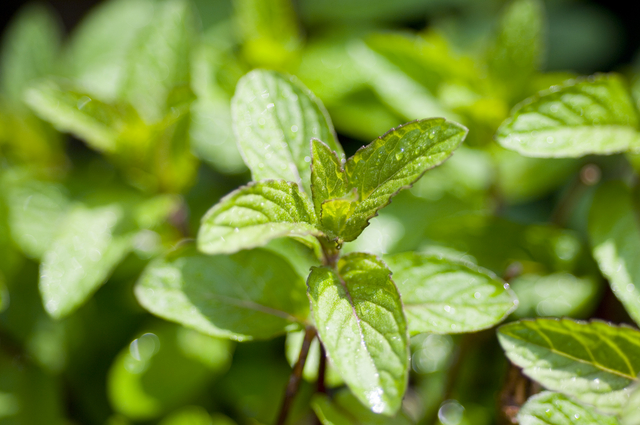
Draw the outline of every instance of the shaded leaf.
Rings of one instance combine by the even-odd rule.
[[[392,417],[373,413],[360,402],[352,393],[347,390],[343,390],[334,395],[333,400],[324,394],[316,394],[312,400],[312,408],[320,420],[323,425],[408,425],[413,423],[402,411]]]
[[[232,117],[239,147],[250,170],[254,181],[266,179],[282,179],[300,184],[308,193],[310,188],[310,163],[309,144],[312,138],[317,138],[323,141],[333,150],[342,156],[342,149],[338,143],[329,117],[320,101],[294,77],[289,77],[272,71],[254,70],[240,80],[232,101]]]
[[[522,102],[513,109],[511,117],[506,120],[497,131],[496,138],[503,147],[514,150],[526,156],[541,157],[579,157],[589,154],[611,154],[640,148],[640,139],[638,131],[638,116],[627,88],[621,77],[614,74],[601,74],[589,78],[570,80],[559,86],[554,86]]]
[[[270,338],[287,331],[297,329],[305,320],[308,314],[308,303],[305,298],[304,281],[286,260],[278,255],[261,249],[239,252],[230,256],[208,256],[193,252],[177,253],[149,264],[138,281],[135,290],[137,298],[141,305],[154,314],[210,335],[239,340],[262,339]]]
[[[407,327],[399,294],[384,263],[371,254],[354,253],[343,257],[338,261],[337,270],[326,267],[314,267],[308,279],[309,295],[319,335],[327,352],[338,372],[358,399],[376,413],[391,415],[398,410],[407,385],[408,371],[408,342]]]
[[[594,197],[589,216],[589,234],[591,241],[593,255],[602,273],[608,280],[613,292],[622,303],[629,314],[636,322],[640,324],[640,265],[637,260],[640,253],[640,227],[638,223],[630,189],[621,182],[611,182],[601,186]]]
[[[303,372],[304,379],[311,382],[315,382],[317,380],[320,357],[320,347],[318,339],[314,338],[311,343]],[[285,343],[285,353],[290,366],[293,367],[297,361],[302,347],[305,331],[288,332]],[[325,381],[325,385],[329,387],[337,387],[344,384],[342,379],[329,359],[327,359]]]
[[[269,180],[250,183],[229,194],[207,212],[203,219],[198,235],[198,249],[209,254],[230,253],[264,245],[272,239],[287,236],[321,235],[314,225],[316,220],[312,205],[307,197],[295,183],[278,180]]]
[[[640,332],[627,326],[615,326],[601,321],[581,322],[565,319],[537,319],[514,322],[500,327],[498,333],[499,340],[509,359],[518,366],[523,368],[525,374],[551,390],[560,392],[580,402],[592,405],[604,413],[616,413],[625,405],[630,393],[629,387],[636,381],[640,365]]]
[[[401,294],[411,335],[425,332],[443,334],[473,332],[491,327],[505,319],[517,307],[517,300],[514,294],[505,283],[490,272],[472,265],[432,256],[415,253],[403,253],[384,257],[393,274],[393,278]]]
[[[528,399],[518,413],[518,420],[520,425],[571,425],[575,424],[594,425],[618,425],[619,423],[615,417],[602,415],[596,412],[591,408],[582,405],[573,401],[562,394],[548,391],[544,391]]]

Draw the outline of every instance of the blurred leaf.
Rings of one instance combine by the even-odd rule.
[[[603,275],[608,279],[613,292],[622,303],[629,314],[636,322],[640,324],[640,267],[638,267],[637,257],[640,253],[640,227],[637,221],[635,209],[630,191],[622,182],[609,182],[599,188],[595,195],[589,216],[589,233],[594,256]]]
[[[622,411],[620,415],[620,425],[634,425],[640,422],[640,393],[639,386],[635,385],[627,402]]]
[[[599,414],[592,409],[575,402],[562,394],[548,391],[544,391],[530,398],[522,407],[518,413],[518,420],[520,425],[570,425],[578,423],[586,425],[618,425],[619,423],[615,417],[607,416]]]
[[[392,417],[376,414],[363,405],[352,393],[347,390],[342,390],[336,394],[332,401],[326,394],[316,394],[312,400],[312,408],[320,420],[323,425],[408,425],[413,423],[402,411]]]
[[[589,154],[611,154],[640,148],[640,135],[637,130],[638,126],[638,116],[628,90],[621,78],[614,74],[602,74],[583,79],[570,80],[559,86],[554,86],[522,102],[513,109],[511,116],[499,128],[496,137],[499,143],[506,148],[514,150],[523,155],[537,157],[579,157]]]
[[[311,343],[303,372],[304,379],[311,382],[316,382],[318,375],[318,369],[320,361],[320,346],[317,338],[314,338]],[[300,331],[296,332],[291,332],[287,334],[285,342],[285,353],[290,366],[293,367],[297,361],[302,347],[305,331]],[[337,387],[343,385],[344,382],[336,370],[331,361],[327,357],[325,381],[325,385],[329,387]]]
[[[526,87],[531,77],[540,67],[544,50],[544,4],[539,0],[516,0],[510,3],[501,17],[497,37],[489,50],[487,59],[489,71],[496,80],[498,88],[503,96],[507,97],[512,101],[519,101],[526,92]]]
[[[132,419],[141,420],[154,418],[171,409],[176,407],[193,398],[215,375],[216,370],[210,370],[202,363],[185,355],[180,346],[178,335],[179,327],[166,325],[151,333],[145,333],[133,341],[119,353],[109,371],[107,386],[109,398],[115,410]],[[219,346],[218,350],[228,350],[228,347]]]
[[[0,312],[4,311],[9,305],[10,300],[10,296],[9,292],[1,275],[0,276]]]
[[[204,408],[193,406],[191,407],[186,407],[168,416],[161,421],[158,425],[235,425],[235,422],[221,414],[215,414],[214,416],[210,416]]]
[[[224,373],[229,367],[231,363],[233,351],[235,344],[229,340],[225,339],[212,337],[188,328],[180,327],[177,331],[177,343],[183,355],[193,360],[196,360],[205,365],[210,370],[220,374]]]
[[[637,354],[637,348],[640,344],[640,331],[624,326],[619,327],[601,321],[579,322],[568,319],[535,319],[515,322],[499,327],[498,338],[509,359],[518,366],[523,368],[524,373],[550,390],[558,391],[580,402],[592,405],[604,413],[616,413],[623,407],[629,396],[629,386],[637,381],[640,358]]]
[[[22,9],[14,19],[4,35],[0,58],[1,94],[15,104],[21,103],[24,90],[31,81],[56,72],[60,41],[62,36],[62,29],[59,20],[50,9],[42,5],[36,5],[32,4]]]
[[[120,205],[114,204],[97,208],[89,208],[79,205],[73,208],[65,218],[50,246],[43,256],[40,271],[40,290],[45,308],[51,316],[58,319],[68,315],[88,299],[107,279],[117,264],[124,258],[131,248],[131,236],[118,234],[117,229],[123,218],[124,212]]]
[[[445,161],[466,137],[467,129],[458,124],[439,118],[433,118],[409,123],[392,130],[358,151],[344,164],[350,190],[355,188],[358,199],[354,212],[348,218],[345,232],[341,236],[344,241],[353,241],[368,224],[368,220],[375,216],[379,210],[388,204],[393,196],[404,188],[409,187],[427,171]]]
[[[118,91],[123,82],[127,77],[125,73],[127,65],[128,53],[139,34],[141,30],[147,26],[154,12],[154,2],[150,0],[112,0],[98,5],[82,20],[77,28],[73,33],[67,48],[67,65],[77,84],[88,92],[108,102],[116,101],[118,95]]]
[[[555,273],[544,276],[529,274],[518,277],[512,281],[511,286],[520,301],[518,308],[514,313],[514,317],[521,318],[540,316],[571,317],[587,317],[591,309],[597,301],[597,297],[601,292],[599,283],[592,277],[577,277],[567,273]]]
[[[285,259],[268,251],[258,249],[239,253],[229,256],[208,256],[194,253],[174,254],[167,258],[155,260],[145,269],[136,286],[135,293],[140,304],[150,312],[168,320],[174,321],[209,335],[238,340],[265,339],[299,328],[309,314],[303,280]]]
[[[249,62],[255,66],[280,69],[284,68],[294,59],[294,55],[301,45],[301,39],[296,16],[291,0],[234,0],[237,26],[244,42],[242,48],[245,56]]]
[[[190,46],[195,36],[195,26],[190,3],[185,0],[165,0],[157,4],[150,23],[137,36],[133,47],[128,54],[128,66],[122,88],[121,95],[128,100],[148,123],[158,122],[168,113],[173,105],[170,98],[176,87],[189,87]]]
[[[326,267],[313,267],[308,282],[310,299],[318,332],[329,357],[345,382],[359,400],[376,413],[392,415],[399,409],[406,388],[408,375],[408,341],[407,326],[399,293],[390,277],[390,272],[381,260],[369,254],[354,253],[343,257],[338,262],[337,271]]]
[[[272,71],[256,70],[243,77],[238,84],[232,103],[232,114],[239,147],[255,181],[266,179],[282,179],[299,184],[309,193],[310,179],[309,149],[311,138],[317,138],[323,141],[340,156],[343,155],[329,117],[320,101],[294,77],[288,77]]]
[[[514,294],[505,283],[487,270],[481,269],[472,265],[441,258],[414,253],[405,253],[388,256],[384,258],[393,274],[393,278],[401,294],[408,323],[410,335],[426,332],[441,334],[474,332],[491,327],[502,321],[516,308],[518,301]]]
[[[311,203],[306,194],[302,192],[297,184],[280,180],[266,180],[252,183],[238,189],[225,197],[204,216],[198,235],[198,249],[209,254],[231,253],[264,245],[272,239],[287,236],[321,235],[320,231],[314,226],[316,219]]]

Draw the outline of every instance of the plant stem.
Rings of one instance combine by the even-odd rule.
[[[284,398],[276,424],[277,425],[284,425],[286,421],[288,414],[294,399],[298,391],[300,382],[311,343],[316,334],[315,328],[311,327],[307,327],[305,331],[305,335],[298,359],[294,367],[286,389]]]
[[[326,352],[321,342],[319,340],[320,344],[320,355],[318,371],[317,382],[317,393],[326,393],[325,379],[326,371],[327,360],[326,356]]]

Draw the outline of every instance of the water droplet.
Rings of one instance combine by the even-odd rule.
[[[275,106],[274,103],[270,103],[267,105],[267,109],[271,109]]]
[[[474,298],[479,299],[480,299],[482,295],[481,294],[480,292],[475,292],[474,294]]]
[[[156,354],[160,348],[160,343],[159,339],[155,334],[151,333],[145,333],[145,334],[131,342],[129,349],[131,356],[136,360],[145,362],[149,360],[152,356]]]
[[[305,156],[304,159],[305,162],[309,163],[311,160],[312,159],[308,156]]]
[[[448,400],[443,402],[438,412],[438,418],[443,425],[457,425],[461,423],[464,416],[464,408],[458,401],[454,400]]]
[[[295,133],[296,132],[298,131],[298,126],[296,125],[292,125],[291,127],[291,131]]]
[[[553,144],[554,142],[554,138],[552,136],[548,136],[546,139],[546,142],[549,144]]]

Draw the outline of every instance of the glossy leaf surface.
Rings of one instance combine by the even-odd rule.
[[[337,271],[327,267],[314,267],[308,279],[309,295],[319,335],[336,369],[357,398],[376,413],[391,415],[398,410],[407,385],[408,371],[408,340],[407,327],[399,294],[390,276],[390,271],[383,262],[371,254],[353,253],[338,260]]]
[[[520,425],[571,425],[575,424],[592,425],[618,425],[619,423],[615,417],[603,415],[586,406],[582,405],[559,393],[545,391],[530,398],[522,407],[518,413],[518,420]]]
[[[402,411],[392,417],[376,414],[361,404],[355,396],[347,390],[343,390],[336,394],[331,401],[325,394],[318,394],[312,398],[312,408],[320,420],[323,425],[408,425],[413,423]]]

